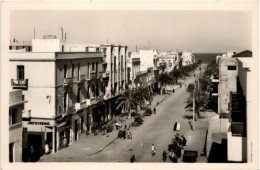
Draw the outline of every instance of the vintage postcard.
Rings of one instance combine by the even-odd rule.
[[[116,2],[2,2],[1,26],[2,30],[1,70],[1,169],[8,169],[258,169],[258,139],[259,135],[258,92],[259,28],[258,1],[241,2]]]

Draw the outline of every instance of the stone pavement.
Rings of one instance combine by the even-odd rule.
[[[118,133],[118,132],[114,127],[114,130],[106,135],[105,136],[101,136],[101,134],[100,134],[96,136],[93,134],[86,135],[84,131],[80,136],[80,139],[76,141],[68,147],[61,150],[53,154],[45,155],[44,155],[40,158],[39,162],[56,162],[61,160],[64,162],[71,161],[71,159],[76,158],[87,156],[91,156],[96,154],[100,152],[105,148],[107,147],[116,140]],[[160,103],[169,95],[157,95],[153,97],[153,100],[150,107],[153,108],[158,102]],[[126,117],[122,123],[122,128],[120,129],[123,129],[125,125],[129,126],[134,119],[126,119]],[[144,124],[145,122],[145,116],[144,118]],[[130,130],[131,132],[131,127]]]

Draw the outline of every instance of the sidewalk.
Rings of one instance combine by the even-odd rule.
[[[114,128],[114,130],[106,135],[107,136],[101,136],[100,134],[96,136],[94,136],[94,134],[85,135],[85,131],[80,135],[80,139],[75,142],[68,147],[61,150],[53,154],[45,155],[44,155],[40,158],[39,162],[60,162],[73,161],[74,158],[75,160],[80,157],[88,157],[96,154],[100,152],[102,152],[103,149],[107,147],[112,143],[116,142],[115,139],[116,139],[119,131]],[[153,97],[153,102],[152,102],[150,107],[153,108],[158,102],[160,103],[166,98],[165,95],[157,95]],[[122,128],[123,130],[125,125],[129,126],[129,124],[133,121],[133,117],[132,119],[125,119],[122,124]]]

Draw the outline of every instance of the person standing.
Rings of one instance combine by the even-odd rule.
[[[154,144],[152,144],[151,148],[152,152],[152,156],[154,156],[156,152],[155,149],[156,151]]]
[[[154,110],[154,114],[156,114],[156,108],[154,106],[153,112]]]
[[[167,158],[167,154],[165,150],[162,155],[163,157],[163,161],[165,162]]]
[[[135,155],[132,155],[131,159],[130,157],[130,162],[133,163],[135,162]]]
[[[64,142],[64,146],[66,149],[67,145],[67,138],[65,136],[63,142]]]
[[[49,145],[46,140],[45,145],[45,154],[48,154],[49,152]]]
[[[34,147],[32,145],[30,148],[30,161],[33,162],[35,158],[34,149]]]

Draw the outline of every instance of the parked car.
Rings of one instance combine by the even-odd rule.
[[[152,114],[152,110],[149,108],[147,108],[144,113],[143,115],[146,116],[150,116]]]
[[[198,155],[197,151],[195,151],[185,150],[183,156],[183,162],[196,162],[197,161],[196,158],[197,160],[197,155]]]

